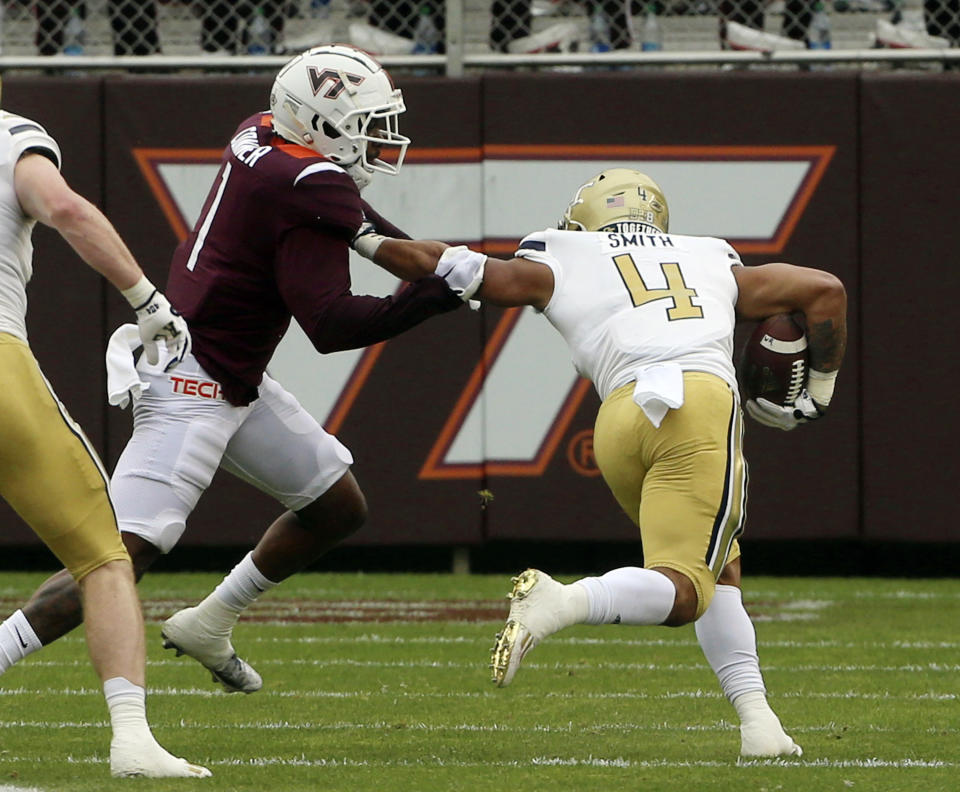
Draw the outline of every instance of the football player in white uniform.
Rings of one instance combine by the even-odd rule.
[[[446,248],[442,243],[387,240],[370,233],[355,240],[356,249],[384,266],[433,267],[467,299],[474,297],[502,306],[530,305],[543,313],[568,342],[577,371],[592,380],[602,400],[593,435],[596,460],[608,486],[641,533],[645,568],[625,567],[563,586],[541,570],[529,569],[514,579],[509,616],[492,654],[493,681],[500,687],[510,684],[524,656],[544,638],[571,624],[683,625],[692,622],[705,655],[740,718],[742,757],[800,756],[801,749],[784,730],[767,701],[757,653],[755,631],[742,603],[738,537],[743,529],[747,476],[742,450],[743,421],[732,357],[735,318],[757,319],[783,312],[803,312],[807,324],[811,370],[804,391],[790,408],[764,402],[747,404],[759,421],[785,430],[820,417],[829,405],[846,340],[846,299],[843,284],[828,272],[776,263],[744,268],[736,251],[721,239],[670,234],[667,202],[656,182],[638,171],[612,168],[599,174],[579,188],[558,229],[536,232],[523,239],[513,260],[496,260],[462,247]]]
[[[154,739],[145,716],[145,659],[144,626],[130,559],[120,537],[106,476],[96,452],[46,381],[29,347],[26,330],[26,286],[32,274],[32,232],[37,221],[56,229],[84,261],[118,288],[136,310],[140,337],[149,358],[159,360],[158,340],[163,342],[174,365],[190,350],[190,336],[185,322],[148,280],[109,221],[95,206],[72,190],[60,174],[61,149],[37,122],[0,110],[0,371],[4,375],[0,396],[0,490],[6,500],[53,551],[79,583],[85,615],[87,641],[93,665],[101,679],[113,726],[110,761],[113,776],[206,777],[210,771],[169,754]],[[0,674],[40,642],[20,610],[0,625]]]

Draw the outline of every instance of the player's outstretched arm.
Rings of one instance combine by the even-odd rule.
[[[504,307],[509,307],[529,305],[541,310],[548,304],[553,293],[554,283],[553,271],[546,265],[526,258],[516,258],[509,260],[503,260],[488,258],[485,276],[476,296],[483,301]]]
[[[378,241],[359,241],[363,238],[355,238],[354,247],[360,253],[402,280],[413,281],[435,274],[438,261],[448,247],[445,243],[437,241],[396,239],[381,236]]]
[[[544,308],[552,296],[554,283],[552,270],[544,264],[523,258],[503,260],[486,257],[479,279],[464,299],[475,297],[482,301],[505,307],[530,305],[539,309]],[[439,274],[452,284],[460,280],[470,282],[477,277],[475,264],[478,253],[462,248],[449,248],[442,242],[416,240],[380,239],[370,257],[377,263],[387,269],[419,270]],[[469,277],[463,273],[469,268]]]

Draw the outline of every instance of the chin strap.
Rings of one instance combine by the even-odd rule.
[[[372,180],[372,173],[365,170],[358,159],[356,163],[345,168],[347,172],[352,178],[357,185],[358,189],[362,191],[365,187],[369,185]]]

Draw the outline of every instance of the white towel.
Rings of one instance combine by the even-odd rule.
[[[110,337],[106,353],[107,383],[107,392],[109,404],[126,408],[132,399],[139,399],[143,392],[149,389],[149,383],[142,381],[137,370],[133,353],[141,344],[138,326],[134,324],[123,324]]]
[[[655,428],[659,428],[669,409],[676,409],[682,406],[684,401],[684,390],[683,371],[678,364],[669,362],[639,367],[635,372],[636,381],[632,399],[644,412]]]

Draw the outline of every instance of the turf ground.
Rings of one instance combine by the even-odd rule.
[[[791,579],[757,578],[745,582],[745,600],[756,625],[771,704],[805,752],[801,760],[737,762],[739,739],[733,716],[696,644],[693,628],[577,627],[561,632],[531,653],[511,687],[499,691],[488,681],[488,650],[507,610],[508,577],[304,574],[267,595],[235,632],[235,645],[264,675],[265,688],[252,696],[222,694],[197,663],[160,649],[158,620],[207,592],[220,576],[154,574],[140,585],[148,620],[150,720],[160,741],[170,750],[211,767],[213,779],[188,781],[110,780],[107,762],[109,732],[105,706],[78,631],[0,676],[0,791],[78,792],[121,789],[259,792],[342,791],[426,792],[500,790],[606,792],[611,789],[764,791],[877,790],[952,792],[960,788],[960,580]],[[10,613],[42,576],[0,574],[0,614]]]

